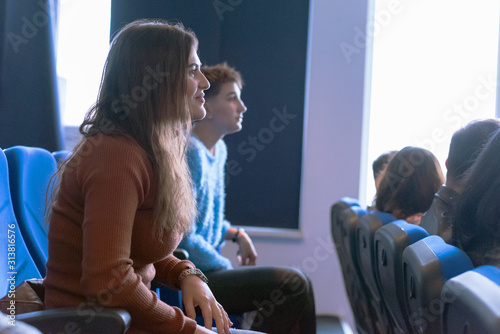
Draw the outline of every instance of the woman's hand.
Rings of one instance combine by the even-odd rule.
[[[246,232],[240,231],[238,236],[237,241],[239,248],[237,256],[239,261],[241,265],[245,266],[246,265],[256,265],[257,256],[258,256],[255,248],[251,239]]]
[[[230,330],[229,327],[233,325],[224,309],[216,300],[207,284],[198,277],[194,275],[188,275],[183,279],[181,287],[184,306],[188,317],[194,320],[196,317],[195,307],[199,305],[204,319],[205,328],[198,326],[194,334],[209,333],[215,333],[210,330],[212,327],[212,318],[215,322],[218,333],[230,334]]]

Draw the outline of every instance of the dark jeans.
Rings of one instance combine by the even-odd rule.
[[[316,321],[314,297],[312,284],[308,276],[300,270],[288,267],[250,266],[231,270],[214,271],[205,273],[209,281],[209,286],[217,300],[229,314],[240,314],[255,311],[255,316],[251,324],[243,324],[243,327],[271,334],[316,334]]]

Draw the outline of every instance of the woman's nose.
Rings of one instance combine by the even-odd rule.
[[[199,83],[199,88],[203,90],[206,90],[210,88],[210,83],[203,73],[200,72],[202,76],[202,77]]]

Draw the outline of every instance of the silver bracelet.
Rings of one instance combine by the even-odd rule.
[[[208,280],[207,278],[200,269],[195,268],[193,269],[187,269],[182,272],[179,276],[179,281],[182,282],[186,277],[190,275],[194,275],[198,277],[203,281],[208,284]]]

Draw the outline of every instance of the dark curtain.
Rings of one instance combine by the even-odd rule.
[[[61,137],[55,55],[55,25],[57,6],[57,0],[0,0],[1,49],[0,58],[0,147],[4,149],[15,145],[38,146],[54,152],[62,148]]]
[[[242,98],[248,108],[244,118],[242,131],[225,137],[228,148],[228,161],[226,165],[226,217],[235,225],[299,229],[299,216],[304,116],[305,84],[309,7],[309,0],[197,0],[168,1],[148,0],[112,0],[111,17],[111,33],[115,32],[125,24],[139,18],[160,18],[177,21],[194,30],[199,40],[199,55],[203,64],[211,65],[225,61],[240,71],[246,84],[242,92]]]
[[[500,118],[500,85],[497,84],[496,89],[496,111],[495,116],[496,118]],[[498,53],[497,60],[497,83],[500,76],[500,33],[499,35]]]

